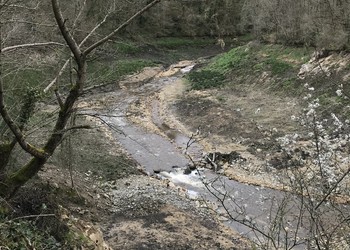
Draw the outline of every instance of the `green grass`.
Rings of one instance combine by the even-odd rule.
[[[233,49],[228,52],[218,56],[214,58],[214,60],[208,65],[207,69],[224,74],[236,69],[239,69],[249,67],[250,64],[252,59],[252,55],[249,50],[246,50],[245,46],[241,46]]]
[[[187,79],[189,80],[192,89],[198,90],[212,88],[216,88],[222,86],[226,77],[223,74],[216,71],[208,70],[203,70],[201,71],[195,71],[191,72],[187,75]]]
[[[295,84],[295,79],[290,79],[287,74],[295,74],[301,64],[308,60],[309,58],[310,51],[304,48],[292,48],[279,45],[263,45],[259,44],[255,46],[244,45],[234,48],[227,52],[217,56],[206,66],[201,70],[195,73],[193,71],[188,77],[191,84],[192,88],[197,89],[219,87],[225,84],[225,78],[229,78],[229,76],[242,76],[251,75],[249,76],[260,74],[265,71],[270,73],[272,76],[287,77],[287,80],[278,84],[283,86],[283,90],[291,90]]]
[[[146,60],[134,59],[132,60],[128,60],[112,61],[109,63],[105,61],[94,61],[89,64],[88,73],[88,80],[89,84],[93,84],[100,83],[98,84],[108,83],[119,80],[124,76],[132,74],[141,71],[144,67],[153,66],[157,65],[154,62]]]
[[[114,49],[119,53],[130,55],[134,55],[141,52],[142,51],[141,47],[134,43],[130,42],[116,42],[114,45]]]
[[[242,69],[247,73],[251,69],[258,72],[265,71],[270,71],[274,75],[281,75],[296,68],[309,59],[307,50],[300,48],[288,48],[277,45],[260,45],[256,47],[249,47],[245,45],[233,49],[228,52],[218,56],[206,67],[209,69],[226,74],[226,73]]]

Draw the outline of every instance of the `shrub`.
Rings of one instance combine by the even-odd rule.
[[[224,83],[225,77],[223,74],[216,71],[208,70],[203,70],[199,71],[195,71],[191,72],[187,75],[187,79],[190,81],[192,89],[198,90],[212,88],[216,87],[220,87]]]

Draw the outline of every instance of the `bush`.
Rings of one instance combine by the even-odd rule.
[[[187,79],[190,81],[192,89],[198,90],[212,88],[216,87],[220,87],[224,83],[225,77],[223,74],[215,71],[209,70],[204,70],[200,71],[195,71],[191,72],[187,75]]]
[[[57,242],[55,238],[44,231],[42,231],[36,226],[34,222],[21,220],[17,221],[2,219],[0,222],[0,249],[32,249],[32,247],[36,249],[61,249],[61,243]]]

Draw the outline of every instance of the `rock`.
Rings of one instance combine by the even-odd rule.
[[[191,174],[192,170],[191,172],[190,168],[186,168],[185,170],[184,168],[183,174],[187,175]]]

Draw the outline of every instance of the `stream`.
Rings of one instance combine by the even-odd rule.
[[[277,204],[282,202],[286,195],[284,192],[267,188],[245,184],[232,180],[209,169],[197,169],[188,174],[183,173],[190,163],[184,152],[190,139],[185,135],[175,130],[175,135],[173,140],[148,131],[141,127],[129,121],[125,116],[130,105],[144,96],[149,96],[174,83],[193,68],[193,65],[188,65],[172,76],[156,77],[140,86],[132,86],[115,92],[117,102],[110,110],[110,117],[106,117],[106,121],[112,126],[118,128],[119,132],[114,132],[115,138],[136,161],[142,166],[149,175],[157,174],[160,178],[166,178],[175,184],[187,190],[188,198],[205,201],[219,214],[220,220],[237,232],[253,240],[264,241],[262,235],[249,227],[236,222],[226,216],[225,206],[235,218],[250,225],[259,227],[264,232],[269,233],[269,229],[273,223],[278,208]],[[298,203],[294,197],[289,197],[287,212],[283,217],[284,226],[288,225],[289,230],[297,230],[297,236],[301,237],[306,234],[305,230],[298,225]],[[163,122],[159,114],[159,103],[155,100],[151,106],[153,123],[159,127]],[[196,159],[202,155],[203,150],[200,144],[194,142],[189,149],[191,155]],[[226,197],[221,203],[215,196]],[[292,249],[302,249],[306,246],[302,244]],[[208,184],[207,188],[204,183]]]

